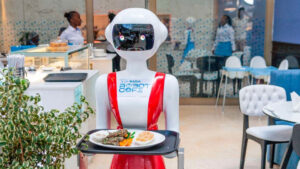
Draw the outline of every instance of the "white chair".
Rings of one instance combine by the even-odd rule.
[[[253,69],[257,68],[260,69],[267,68],[266,63],[263,57],[259,56],[255,56],[251,59],[250,64],[250,68],[255,68]],[[253,84],[254,77],[256,79],[261,79],[265,80],[268,78],[264,76],[258,76],[251,74],[251,84]]]
[[[292,69],[298,69],[299,67],[299,63],[296,57],[294,56],[288,56],[284,59],[288,60],[289,64],[289,68]]]
[[[249,116],[262,116],[264,115],[262,111],[263,107],[270,103],[286,100],[286,94],[285,90],[281,87],[276,86],[272,85],[253,85],[242,88],[239,93],[239,97],[240,109],[243,114],[243,132],[242,147],[240,163],[240,169],[244,169],[245,158],[248,139],[250,139],[260,144],[261,146],[261,152],[262,156],[261,161],[261,169],[265,169],[266,153],[267,145],[272,145],[270,153],[270,168],[273,168],[274,154],[275,144],[280,143],[286,143],[290,140],[292,133],[292,126],[284,125],[276,125],[253,127],[249,127]]]
[[[220,94],[220,90],[222,85],[223,78],[225,75],[225,83],[223,99],[222,110],[224,113],[224,108],[226,97],[226,93],[228,80],[227,78],[233,79],[237,78],[238,79],[244,79],[242,78],[247,77],[247,73],[244,71],[230,71],[222,70],[221,78],[218,92],[217,96],[216,105],[217,107],[218,103]],[[239,58],[235,56],[231,56],[226,60],[225,65],[226,68],[241,69],[242,67],[241,63]],[[249,82],[249,79],[248,80]]]
[[[278,68],[278,70],[288,70],[289,64],[287,59],[283,59],[285,60],[282,60]]]
[[[259,56],[255,56],[251,59],[250,63],[250,67],[253,68],[264,68],[268,67],[266,65],[266,63],[263,57]]]

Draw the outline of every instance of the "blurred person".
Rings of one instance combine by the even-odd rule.
[[[37,45],[35,46],[39,45],[39,35],[35,32],[31,32],[28,34],[28,38],[26,42],[26,45]]]
[[[223,15],[219,24],[216,35],[215,41],[213,46],[212,53],[217,56],[222,56],[224,57],[222,66],[225,62],[228,57],[232,55],[232,52],[236,50],[235,45],[234,35],[234,31],[232,27],[232,22],[231,18],[227,15]]]
[[[244,48],[246,44],[247,31],[248,21],[249,23],[249,18],[246,14],[245,9],[244,7],[240,7],[238,10],[237,17],[236,16],[233,20],[233,27],[235,31],[235,37],[236,47],[237,51],[244,51]]]
[[[186,46],[183,53],[183,54],[182,58],[180,62],[182,65],[184,61],[186,56],[188,55],[189,51],[193,50],[194,48],[195,50],[195,43],[192,39],[191,33],[192,34],[194,30],[193,29],[194,24],[196,20],[194,17],[188,17],[186,20],[187,28],[185,32],[186,42]]]
[[[59,30],[58,36],[60,37],[63,31],[66,30],[66,27],[61,27]]]
[[[81,25],[82,21],[80,17],[80,14],[76,11],[65,12],[64,16],[68,21],[69,22],[69,26],[61,33],[60,38],[63,40],[68,40],[68,43],[72,45],[80,45],[84,44],[84,38],[81,31],[78,27]]]

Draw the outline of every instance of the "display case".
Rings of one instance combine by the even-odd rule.
[[[25,56],[25,67],[35,67],[36,69],[41,68],[55,68],[59,69],[63,67],[70,67],[73,69],[88,69],[89,67],[89,59],[90,53],[88,45],[72,46],[68,46],[68,49],[65,51],[57,51],[49,50],[49,46],[45,46],[40,46],[33,48],[18,51],[12,52],[10,53],[13,54],[20,54]]]

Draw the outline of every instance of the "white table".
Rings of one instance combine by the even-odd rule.
[[[273,103],[268,105],[263,108],[263,112],[267,115],[275,119],[277,119],[294,123],[300,123],[300,112],[294,112],[292,106],[292,102],[290,101],[284,101],[286,102],[281,102]]]
[[[115,54],[108,54],[104,57],[91,57],[90,56],[89,61],[91,65],[90,66],[93,70],[97,70],[102,74],[108,73],[112,72],[113,67],[112,66],[113,63],[112,62],[113,58],[117,55]]]
[[[300,112],[294,112],[292,106],[292,102],[290,101],[283,101],[285,102],[280,102],[269,104],[263,108],[263,112],[268,116],[274,119],[276,119],[294,123],[300,123]],[[280,169],[286,169],[287,166],[291,155],[292,153],[293,148],[292,141],[292,137],[288,144],[287,148],[282,161],[280,165]]]

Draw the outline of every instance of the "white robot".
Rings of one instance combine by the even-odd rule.
[[[154,13],[146,9],[138,8],[130,8],[119,12],[111,23],[107,27],[105,33],[107,40],[111,43],[118,54],[127,61],[127,65],[126,70],[115,73],[106,74],[99,77],[96,83],[96,102],[97,106],[96,125],[97,129],[105,129],[110,128],[110,114],[112,113],[118,124],[118,128],[131,128],[153,130],[158,130],[157,122],[162,112],[165,113],[166,121],[166,129],[179,132],[179,92],[178,81],[174,76],[157,72],[150,71],[147,67],[147,59],[154,55],[167,36],[167,29]],[[161,156],[122,155],[115,155],[111,165],[111,169],[165,169],[164,162]]]

